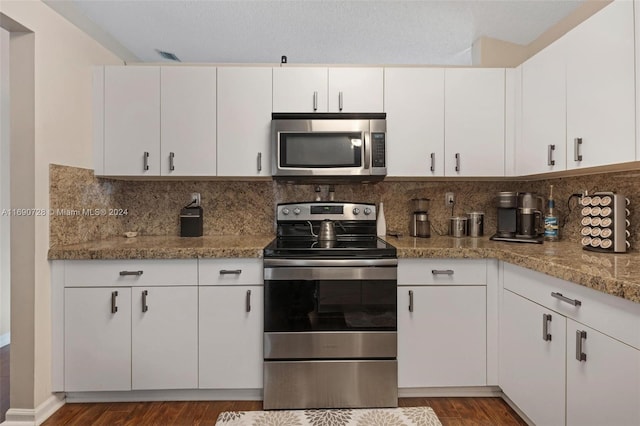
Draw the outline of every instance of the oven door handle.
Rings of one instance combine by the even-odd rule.
[[[397,267],[382,267],[378,268],[366,267],[292,267],[270,268],[266,267],[264,270],[264,281],[289,281],[293,280],[298,281],[329,280],[357,280],[380,281],[397,281]]]
[[[334,267],[394,267],[398,265],[398,258],[376,259],[286,259],[264,258],[263,263],[264,267]]]

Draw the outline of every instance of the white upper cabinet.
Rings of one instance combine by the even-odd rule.
[[[521,137],[517,140],[515,152],[516,160],[516,175],[529,175],[562,170],[566,170],[566,79],[564,62],[567,52],[567,45],[564,39],[560,39],[527,61],[522,66],[522,106]]]
[[[105,175],[154,176],[160,175],[160,67],[150,66],[107,66],[104,70],[104,169]]]
[[[272,91],[272,68],[262,67],[220,67],[218,71],[217,91],[218,101],[217,137],[218,147],[218,176],[241,176],[248,177],[271,176],[270,138],[271,134]]]
[[[387,114],[387,138],[388,176],[444,176],[444,68],[386,68],[384,76],[384,109]]]
[[[208,176],[216,174],[216,69],[211,67],[106,66],[104,70],[102,88],[99,81],[95,83],[96,99],[96,125],[103,128],[94,130],[95,144],[96,174],[114,176]],[[97,72],[97,80],[103,74]]]
[[[216,172],[216,68],[208,67],[175,66],[161,68],[161,176],[215,176]]]
[[[327,68],[321,67],[281,67],[273,69],[273,112],[298,112],[302,113],[321,112],[327,112],[328,108],[327,101],[328,79],[328,72]]]
[[[614,1],[566,35],[567,109],[567,168],[571,169],[626,162],[635,160],[635,118],[634,21],[633,1]]]
[[[505,70],[486,68],[454,68],[445,70],[445,176],[504,176],[505,172]]]
[[[354,112],[358,113],[367,112],[382,112],[384,107],[383,82],[383,68],[329,68],[328,73],[328,112]]]

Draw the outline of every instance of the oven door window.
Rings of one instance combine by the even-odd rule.
[[[280,168],[360,168],[363,164],[363,148],[364,144],[363,133],[359,132],[324,132],[320,133],[280,133],[279,140]]]
[[[392,280],[387,281],[336,280],[290,280],[285,281],[265,281],[265,332],[316,331],[395,331],[397,327],[397,283]]]

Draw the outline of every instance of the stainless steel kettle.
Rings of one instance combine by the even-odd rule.
[[[335,225],[334,221],[328,219],[324,219],[320,224],[320,229],[317,235],[314,233],[312,223],[308,221],[310,228],[311,235],[316,238],[320,241],[335,241],[336,239]]]

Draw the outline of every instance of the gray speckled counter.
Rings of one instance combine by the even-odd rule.
[[[600,291],[640,303],[640,253],[607,254],[585,251],[575,242],[563,241],[538,245],[489,241],[488,237],[474,238],[435,237],[426,239],[407,237],[399,238],[387,237],[387,241],[397,247],[399,258],[493,258],[579,284]],[[274,235],[246,236],[229,235],[187,238],[160,236],[143,236],[132,238],[117,237],[91,242],[54,247],[49,250],[49,260],[75,259],[151,259],[262,257],[262,249],[273,239]]]

